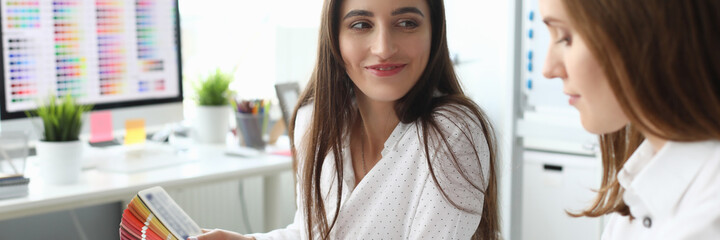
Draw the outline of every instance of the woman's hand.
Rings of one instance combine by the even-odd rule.
[[[190,240],[256,240],[252,237],[247,237],[237,233],[225,230],[219,229],[210,230],[206,229],[202,229],[203,234],[196,236],[187,238]]]

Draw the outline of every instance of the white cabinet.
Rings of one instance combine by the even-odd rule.
[[[598,189],[601,179],[601,161],[595,157],[533,151],[527,151],[523,152],[524,160],[522,215],[522,238],[528,240],[574,240],[581,239],[586,240],[599,239],[602,232],[602,218],[575,218],[567,215],[566,211],[577,212],[590,206],[591,202],[597,194],[592,190]]]

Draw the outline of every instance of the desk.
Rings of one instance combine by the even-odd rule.
[[[291,169],[291,158],[286,156],[262,155],[251,159],[225,155],[224,146],[216,145],[196,145],[190,151],[197,151],[197,155],[201,156],[197,161],[136,173],[113,173],[92,169],[83,171],[79,183],[71,185],[52,185],[44,183],[42,177],[38,175],[34,165],[35,158],[29,158],[27,174],[31,179],[28,197],[0,200],[0,220],[32,215],[99,204],[122,201],[126,201],[140,190],[159,185],[167,188],[195,186],[200,184],[230,180],[263,175],[274,175]]]

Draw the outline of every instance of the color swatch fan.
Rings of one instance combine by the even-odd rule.
[[[201,229],[172,199],[162,187],[154,187],[139,192],[131,201],[123,213],[119,231],[121,240],[136,240],[140,239],[157,240],[184,240],[191,236],[195,236],[201,234]]]

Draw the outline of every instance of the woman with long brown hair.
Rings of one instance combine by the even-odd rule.
[[[269,233],[244,236],[222,230],[210,231],[196,239],[244,239],[252,237],[259,239],[352,239],[364,238],[387,239],[498,239],[499,233],[496,178],[495,174],[496,148],[494,134],[487,117],[478,106],[464,95],[449,57],[446,36],[443,0],[325,0],[320,30],[318,59],[312,77],[296,108],[290,130],[298,182],[297,195],[298,210],[293,225]]]
[[[547,78],[561,78],[570,103],[579,110],[583,126],[589,131],[600,135],[603,170],[602,184],[594,204],[576,216],[596,217],[611,214],[602,239],[720,239],[720,45],[720,1],[712,0],[540,0],[540,10],[553,38],[543,72]]]

